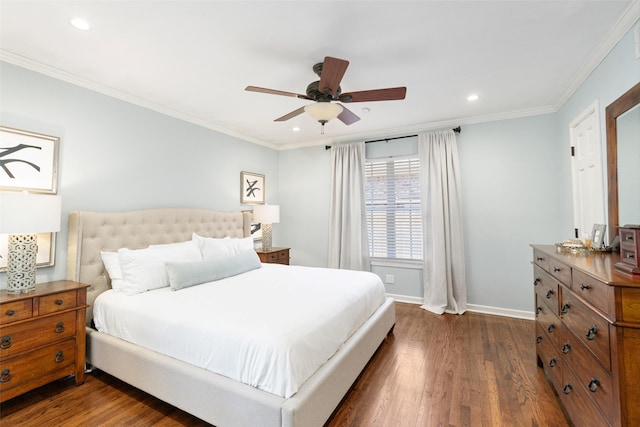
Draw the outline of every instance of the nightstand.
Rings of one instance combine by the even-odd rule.
[[[76,282],[63,280],[36,285],[36,290],[19,294],[8,294],[6,290],[0,291],[0,402],[7,400],[55,380],[74,374],[76,385],[83,384],[85,375],[86,328],[86,291],[88,286]]]
[[[255,249],[259,257],[261,262],[266,263],[273,263],[278,264],[289,265],[289,261],[290,257],[289,254],[290,248],[276,247],[272,247],[272,249],[268,251],[264,251],[260,249]]]

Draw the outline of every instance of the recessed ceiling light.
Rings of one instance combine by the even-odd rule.
[[[70,22],[73,27],[80,30],[89,30],[91,27],[89,23],[84,19],[82,18],[76,17],[72,19],[71,18]]]
[[[300,130],[300,128],[298,127],[294,127],[291,129],[295,132],[301,131]]]
[[[468,102],[469,101],[475,101],[479,99],[479,96],[476,94],[472,94],[467,97]]]

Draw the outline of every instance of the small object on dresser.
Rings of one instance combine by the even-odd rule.
[[[614,265],[616,270],[625,274],[640,275],[640,225],[626,225],[619,228],[620,246],[620,254],[622,262],[619,262]]]

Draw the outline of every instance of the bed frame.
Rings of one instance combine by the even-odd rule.
[[[69,217],[67,279],[89,284],[87,299],[90,306],[87,312],[87,363],[218,427],[235,426],[278,426],[295,427],[322,426],[332,414],[395,323],[395,312],[393,300],[389,298],[345,344],[331,359],[310,377],[292,397],[286,399],[172,358],[96,331],[90,327],[93,302],[100,293],[111,287],[100,256],[101,251],[115,251],[123,246],[134,250],[152,245],[190,240],[193,232],[206,237],[244,237],[250,235],[251,212],[220,212],[196,209],[152,209],[137,211],[108,213],[81,211],[70,212]]]

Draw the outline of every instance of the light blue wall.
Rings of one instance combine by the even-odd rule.
[[[62,197],[63,219],[72,210],[91,210],[112,211],[158,207],[197,207],[226,211],[251,208],[240,204],[240,172],[244,170],[266,175],[267,203],[278,203],[278,152],[273,150],[210,130],[6,63],[0,62],[0,123],[5,126],[61,137],[58,192]],[[56,267],[38,269],[37,282],[65,278],[67,230],[66,219],[57,236]],[[6,273],[0,275],[0,286],[5,287]],[[274,227],[274,240],[277,245],[278,223]]]

